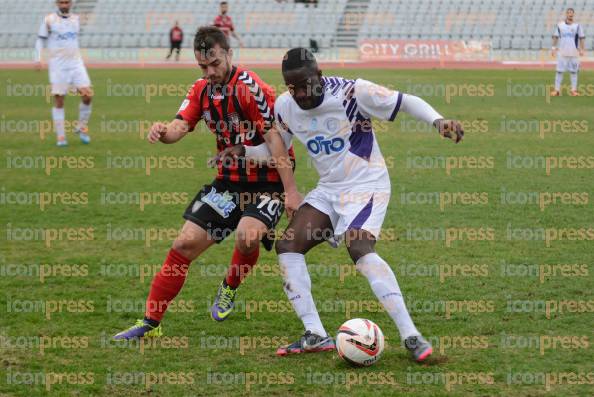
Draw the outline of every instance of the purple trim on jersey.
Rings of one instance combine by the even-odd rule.
[[[281,124],[283,128],[285,128],[291,135],[295,135],[293,133],[290,129],[286,123],[284,123],[280,114],[281,113],[277,113],[279,123]]]
[[[369,201],[363,209],[356,216],[346,230],[352,230],[350,229],[358,230],[362,228],[363,224],[367,221],[371,214],[373,205],[373,194]]]
[[[350,80],[339,77],[322,77],[322,82],[325,86],[331,90],[331,95],[336,95],[338,92],[340,90],[354,84],[354,80]]]
[[[353,113],[356,107],[356,99],[354,98],[350,100],[346,109],[347,117],[348,115],[349,119],[352,117],[352,113]]]
[[[358,112],[356,114],[356,118],[349,140],[351,146],[349,151],[367,161],[369,161],[373,147],[374,139],[373,133],[371,129],[368,130],[364,129],[364,125],[369,125],[371,121],[363,116]]]
[[[389,121],[394,121],[401,106],[402,98],[403,100],[403,94],[400,92],[398,92],[398,97],[397,102],[393,111],[389,119]]]

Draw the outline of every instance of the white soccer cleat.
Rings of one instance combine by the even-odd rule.
[[[91,141],[91,139],[87,132],[88,132],[88,129],[86,128],[80,128],[82,129],[77,129],[76,132],[79,136],[80,139],[83,144],[89,144]]]

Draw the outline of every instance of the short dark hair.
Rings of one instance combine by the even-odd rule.
[[[565,11],[571,11],[575,13],[575,10],[573,8],[569,8]]]
[[[317,69],[317,62],[312,52],[305,48],[297,47],[298,48],[293,48],[288,51],[283,58],[282,65],[282,70],[283,72],[292,70],[304,67],[306,68]]]
[[[222,1],[221,0],[220,5],[226,5],[227,3],[227,1]]]
[[[229,42],[226,36],[218,27],[212,26],[201,26],[198,30],[195,36],[194,41],[194,51],[204,51],[205,53],[209,51],[217,44],[224,50],[229,50],[230,48]]]

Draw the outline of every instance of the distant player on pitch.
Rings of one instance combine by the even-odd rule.
[[[566,12],[566,21],[557,23],[553,36],[553,40],[552,53],[553,57],[557,56],[557,62],[555,84],[555,88],[550,95],[555,96],[561,96],[561,86],[565,72],[569,72],[571,81],[571,96],[579,96],[578,89],[579,56],[583,56],[585,51],[585,35],[582,27],[579,23],[574,23],[574,15],[575,13],[573,8],[568,8]]]
[[[72,0],[58,0],[55,4],[59,7],[56,12],[46,15],[39,29],[36,45],[36,60],[37,68],[41,69],[43,47],[47,44],[47,54],[51,92],[54,97],[54,106],[52,110],[52,116],[57,139],[57,145],[61,147],[68,145],[65,133],[65,122],[64,99],[70,87],[74,85],[81,96],[81,103],[79,107],[79,119],[75,129],[83,144],[91,143],[88,133],[88,124],[92,109],[91,103],[93,94],[89,77],[80,53],[78,38],[80,28],[79,15],[71,14]]]
[[[295,48],[287,52],[282,63],[282,73],[288,90],[275,101],[275,120],[288,148],[292,137],[303,143],[320,177],[317,187],[307,195],[276,246],[285,292],[295,311],[304,324],[305,333],[297,342],[278,348],[277,355],[333,350],[335,346],[321,322],[311,291],[311,283],[304,254],[327,239],[335,247],[344,238],[348,252],[358,271],[366,277],[373,291],[397,326],[405,346],[415,361],[423,361],[432,354],[432,345],[425,340],[415,326],[407,310],[399,285],[389,264],[374,251],[390,199],[391,190],[390,177],[371,124],[371,118],[393,122],[400,110],[436,128],[440,135],[459,142],[463,136],[463,129],[458,121],[445,119],[421,98],[388,89],[363,79],[352,80],[339,77],[323,77],[313,54],[305,48]],[[251,159],[266,159],[269,155],[265,144],[253,147],[238,147],[235,155],[244,154]]]
[[[237,34],[233,23],[231,18],[228,14],[228,4],[225,0],[220,3],[220,14],[216,16],[213,22],[213,25],[219,28],[226,35],[228,40],[232,35],[239,43],[240,47],[243,47],[243,43]]]

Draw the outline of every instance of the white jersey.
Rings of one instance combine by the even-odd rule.
[[[568,24],[565,22],[561,22],[556,25],[553,35],[555,37],[559,37],[559,55],[566,57],[577,57],[579,54],[578,49],[579,39],[584,38],[585,36],[581,25],[576,23]]]
[[[402,101],[402,93],[390,90],[362,79],[350,80],[339,77],[323,77],[323,101],[315,108],[308,110],[301,109],[288,92],[283,93],[275,102],[275,118],[279,130],[288,132],[304,144],[320,177],[318,186],[340,191],[349,190],[390,190],[390,181],[386,165],[371,125],[371,117],[393,121],[398,112]]]
[[[70,14],[66,17],[54,12],[45,17],[39,29],[38,36],[43,39],[47,39],[47,45],[48,63],[50,68],[74,68],[83,64],[80,52],[78,38],[80,30],[79,15]]]

